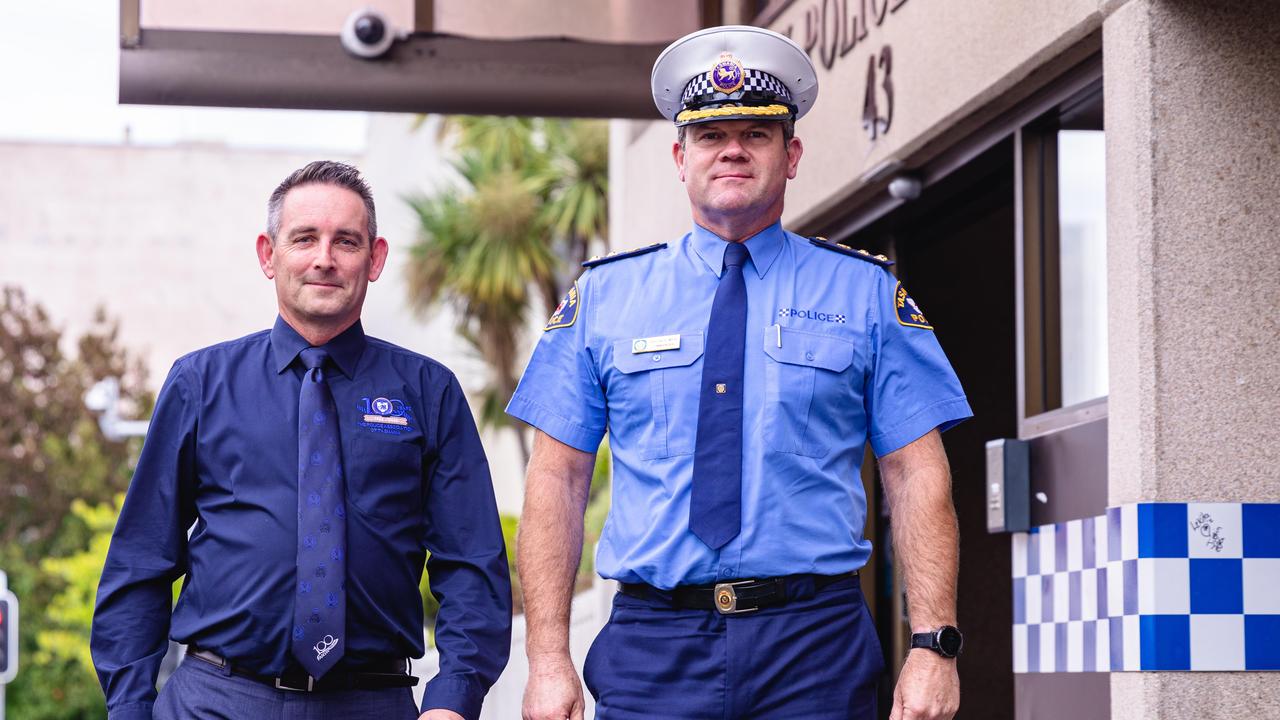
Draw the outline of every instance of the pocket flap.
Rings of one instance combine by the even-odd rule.
[[[639,353],[632,353],[632,339],[617,340],[613,342],[613,363],[618,370],[628,374],[666,368],[690,365],[703,355],[704,345],[702,333],[681,333],[679,349]]]
[[[854,345],[852,341],[840,337],[802,331],[777,325],[764,328],[764,352],[777,361],[789,364],[811,366],[835,372],[842,372],[852,364]]]

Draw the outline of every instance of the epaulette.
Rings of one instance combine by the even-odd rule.
[[[666,247],[668,243],[658,243],[651,245],[631,250],[621,251],[615,251],[603,256],[595,256],[582,263],[583,268],[589,268],[615,261],[644,254],[658,250]]]
[[[894,261],[890,260],[884,255],[880,254],[874,255],[865,250],[853,248],[844,244],[833,242],[821,236],[810,237],[811,244],[846,255],[864,260],[886,268],[893,265]]]

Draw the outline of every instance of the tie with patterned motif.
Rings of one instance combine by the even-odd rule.
[[[706,339],[693,469],[689,529],[708,546],[718,550],[739,534],[741,523],[741,480],[743,437],[743,397],[747,296],[742,267],[751,255],[743,243],[727,243],[724,259],[724,268],[713,301]]]
[[[299,434],[297,589],[292,637],[292,653],[312,677],[319,679],[342,658],[345,646],[346,504],[339,431],[335,405],[326,375],[326,364],[331,365],[330,357],[324,349],[308,348],[299,353],[306,370],[299,397]]]

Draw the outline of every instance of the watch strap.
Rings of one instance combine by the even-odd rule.
[[[910,649],[921,649],[940,650],[937,641],[936,631],[912,633]]]
[[[963,647],[963,636],[958,629],[953,626],[943,626],[933,631],[911,634],[911,649],[926,649],[931,650],[946,658],[953,658],[957,656]],[[943,645],[943,633],[949,633],[947,646]]]

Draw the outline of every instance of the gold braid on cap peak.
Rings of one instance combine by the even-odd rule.
[[[791,113],[791,109],[784,105],[775,104],[766,106],[733,106],[696,110],[686,110],[681,112],[676,116],[675,121],[680,122],[733,115],[752,115],[767,116],[786,115]]]

